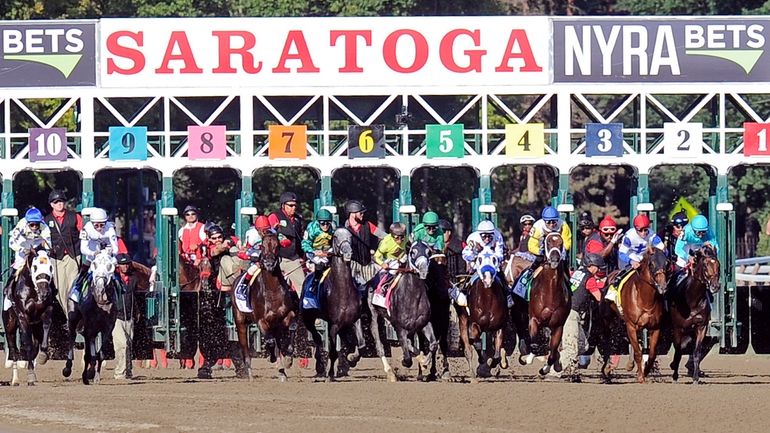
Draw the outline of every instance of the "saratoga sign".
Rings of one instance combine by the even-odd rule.
[[[104,19],[100,21],[100,75],[102,87],[307,87],[339,85],[376,87],[431,86],[487,86],[542,85],[550,83],[550,20],[544,17],[377,17],[373,18],[316,18]]]

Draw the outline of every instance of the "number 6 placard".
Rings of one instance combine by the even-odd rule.
[[[464,124],[458,124],[444,125],[436,124],[426,125],[426,152],[427,158],[460,158],[464,157]]]
[[[188,156],[190,160],[205,159],[213,159],[222,160],[226,158],[226,126],[222,125],[214,125],[210,126],[188,126]]]
[[[385,158],[385,142],[384,133],[385,127],[381,124],[368,126],[348,126],[348,159],[363,158]]]
[[[141,160],[143,161],[147,159],[147,127],[109,127],[109,159],[114,161],[119,160]]]
[[[269,159],[306,159],[307,153],[307,125],[292,125],[288,126],[278,125],[270,125],[268,129],[268,139],[269,143],[268,154]]]
[[[663,138],[664,154],[668,156],[679,157],[689,157],[701,155],[703,148],[702,123],[682,123],[670,122],[664,124],[664,133]]]
[[[29,156],[30,162],[47,161],[66,161],[68,156],[66,141],[66,128],[29,128]]]

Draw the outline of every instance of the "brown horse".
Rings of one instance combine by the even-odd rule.
[[[711,312],[708,292],[715,294],[720,290],[720,264],[716,256],[716,251],[708,244],[695,253],[695,263],[692,273],[688,278],[683,290],[674,294],[671,307],[671,316],[673,329],[674,357],[670,366],[673,371],[673,381],[677,382],[679,375],[678,370],[684,347],[688,342],[684,338],[694,334],[695,338],[695,345],[691,357],[693,361],[693,383],[698,384],[700,376],[700,365],[702,345],[707,330]]]
[[[277,234],[273,232],[264,235],[261,246],[262,252],[259,261],[262,270],[251,280],[249,297],[253,312],[249,313],[243,313],[238,309],[234,296],[231,297],[235,324],[237,328],[239,343],[246,373],[252,381],[251,358],[248,335],[248,324],[256,323],[265,339],[266,350],[272,363],[277,361],[278,377],[282,383],[287,379],[286,370],[291,367],[295,329],[291,326],[296,318],[298,306],[279,267],[280,258],[278,254],[279,244]]]
[[[485,248],[476,258],[475,267],[478,278],[471,281],[468,291],[468,310],[455,306],[458,316],[460,336],[464,348],[464,352],[473,380],[478,376],[486,377],[490,376],[491,370],[499,365],[503,368],[508,368],[507,359],[501,353],[504,337],[503,333],[508,320],[508,314],[506,298],[506,288],[498,273],[499,261],[489,249]],[[482,344],[479,338],[484,331],[494,335],[494,354],[491,360],[487,360],[482,350]],[[478,356],[474,366],[473,354],[474,348]]]
[[[636,272],[629,277],[620,294],[623,314],[621,316],[625,321],[628,338],[633,350],[634,361],[637,367],[637,382],[643,383],[655,364],[657,346],[664,312],[663,299],[666,289],[667,271],[667,259],[665,254],[662,250],[649,246]],[[646,364],[642,368],[642,350],[637,334],[640,329],[648,329],[649,343],[649,355]],[[609,356],[606,356],[603,371],[606,371],[606,365],[609,361]],[[612,304],[612,310],[619,314],[616,304]]]
[[[545,376],[550,370],[552,366],[557,373],[562,371],[559,355],[559,347],[562,338],[563,328],[569,314],[571,301],[571,292],[568,285],[567,261],[562,259],[562,254],[564,247],[563,239],[559,233],[549,233],[544,240],[545,246],[546,260],[537,276],[533,278],[529,306],[529,339],[535,339],[541,327],[545,326],[550,330],[549,349],[547,363],[539,371],[540,376]]]
[[[214,282],[212,281],[215,276],[205,246],[201,246],[198,252],[199,260],[197,264],[185,260],[180,255],[178,276],[180,291],[180,321],[186,332],[183,337],[180,353],[176,354],[180,361],[180,368],[184,368],[185,360],[192,360],[195,356],[200,336],[199,321],[200,299],[202,290],[208,291]]]

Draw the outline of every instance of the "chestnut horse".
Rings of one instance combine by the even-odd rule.
[[[559,349],[561,343],[563,328],[569,314],[571,306],[571,293],[568,274],[567,261],[562,259],[564,244],[560,234],[555,232],[547,235],[544,240],[546,261],[542,266],[538,275],[533,278],[528,312],[529,316],[529,338],[534,339],[537,335],[540,328],[544,326],[550,330],[549,348],[547,362],[539,371],[540,376],[546,375],[552,366],[557,373],[562,371]]]
[[[707,330],[711,312],[711,306],[708,291],[713,295],[720,290],[720,265],[713,247],[707,245],[695,253],[695,264],[691,274],[684,285],[684,290],[673,294],[672,304],[670,309],[673,329],[674,357],[670,366],[673,371],[673,381],[677,381],[679,376],[678,369],[684,347],[688,342],[684,338],[694,334],[695,344],[691,357],[693,361],[693,383],[698,384],[700,376],[700,365],[702,345]]]

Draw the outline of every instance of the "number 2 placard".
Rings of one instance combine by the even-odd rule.
[[[269,143],[268,153],[269,159],[289,158],[290,159],[306,159],[307,153],[307,125],[293,125],[289,126],[277,125],[270,125],[268,129],[269,133],[268,139]]]
[[[29,128],[29,156],[30,162],[47,161],[66,161],[68,156],[67,149],[66,132],[66,128]]]
[[[760,123],[746,122],[744,125],[744,136],[743,134],[744,146],[743,151],[745,156],[750,156],[754,155],[759,156],[770,156],[770,149],[768,149],[768,144],[770,132],[770,123]]]
[[[207,159],[214,159],[221,160],[226,158],[226,126],[222,125],[214,125],[210,126],[188,126],[188,156],[190,160]]]
[[[119,160],[141,160],[143,161],[147,159],[147,127],[109,127],[109,159],[114,161]]]
[[[670,122],[664,124],[664,134],[663,138],[664,154],[668,156],[681,157],[688,157],[701,155],[703,150],[702,123],[684,123]]]
[[[545,151],[544,124],[540,123],[535,123],[531,124],[509,124],[505,125],[505,155],[511,157],[540,157],[544,155]]]
[[[464,146],[464,124],[458,124],[444,125],[436,124],[426,125],[426,154],[427,158],[461,158],[465,155]]]

